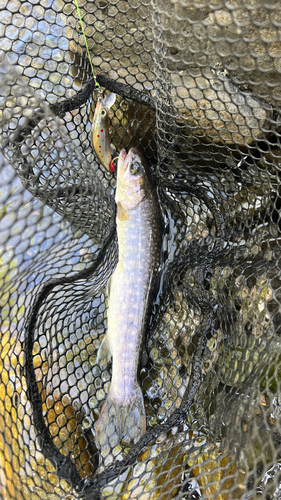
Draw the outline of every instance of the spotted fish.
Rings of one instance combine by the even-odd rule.
[[[155,191],[152,184],[149,170],[142,155],[132,147],[127,155],[124,149],[120,153],[117,169],[117,188],[116,192],[117,214],[117,230],[119,250],[119,262],[110,282],[108,320],[108,330],[98,353],[98,362],[105,360],[109,362],[112,356],[112,378],[109,392],[95,427],[97,447],[101,448],[107,441],[111,442],[113,435],[118,437],[118,441],[125,445],[131,445],[137,442],[146,429],[146,420],[143,395],[137,379],[139,360],[150,311],[151,297],[159,264],[160,254],[160,215]]]
[[[114,171],[114,166],[112,161],[112,157],[110,141],[109,126],[108,110],[112,107],[115,102],[116,98],[116,94],[110,93],[102,100],[98,100],[97,102],[92,125],[91,130],[92,145],[99,160],[102,164],[109,171]]]

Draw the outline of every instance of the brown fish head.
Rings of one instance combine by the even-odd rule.
[[[143,156],[136,148],[131,148],[127,155],[125,149],[122,149],[119,155],[117,170],[117,184],[116,201],[120,203],[125,210],[132,210],[138,206],[148,195],[150,191],[150,174],[149,169]]]

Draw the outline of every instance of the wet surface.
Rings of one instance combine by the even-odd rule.
[[[109,498],[210,498],[233,499],[279,498],[280,421],[280,227],[279,46],[278,35],[280,11],[277,6],[235,3],[219,6],[205,2],[192,7],[184,2],[156,2],[153,9],[145,2],[102,1],[80,5],[95,70],[153,96],[158,106],[156,111],[119,96],[110,112],[112,142],[117,150],[137,145],[149,160],[157,189],[162,218],[162,254],[161,267],[139,377],[144,397],[148,434],[131,449],[115,440],[99,454],[96,447],[94,427],[109,388],[112,367],[97,363],[97,352],[106,329],[108,301],[106,284],[116,262],[116,241],[104,248],[116,215],[112,197],[117,180],[98,163],[90,143],[90,128],[97,96],[59,120],[50,114],[47,105],[72,96],[91,77],[74,3],[48,0],[35,4],[2,1],[0,27],[6,60],[1,67],[1,146],[12,167],[1,162],[0,209],[1,314],[0,455],[1,493],[5,499],[79,497],[89,499],[96,488]],[[17,132],[37,110],[42,114],[29,135],[16,142]],[[64,474],[71,462],[79,480],[83,491],[76,491]],[[18,65],[20,76],[9,65]],[[118,469],[122,457],[125,469]]]

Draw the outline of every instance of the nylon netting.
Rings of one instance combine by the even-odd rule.
[[[117,150],[134,146],[143,152],[151,166],[162,216],[162,251],[158,285],[144,346],[147,353],[138,370],[145,403],[147,430],[138,443],[128,448],[111,433],[98,448],[95,437],[95,425],[111,381],[111,366],[97,362],[97,351],[105,333],[108,304],[107,283],[118,261],[114,195],[117,175],[107,172],[97,159],[91,145],[90,129],[98,93],[94,91],[94,82],[74,1],[54,0],[0,0],[0,123],[1,133],[0,220],[1,267],[0,420],[0,495],[4,500],[75,499],[215,499],[272,500],[281,498],[281,287],[280,266],[281,148],[280,144],[281,56],[281,4],[274,0],[151,0],[78,0],[94,69],[104,92],[116,91],[117,99],[110,111],[111,142]]]

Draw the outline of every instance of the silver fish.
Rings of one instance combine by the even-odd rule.
[[[156,195],[151,180],[149,170],[142,155],[136,149],[130,148],[128,155],[124,149],[120,153],[117,169],[117,189],[116,193],[117,213],[117,230],[119,250],[119,261],[116,269],[111,278],[110,284],[108,318],[108,329],[98,354],[98,361],[105,357],[108,362],[112,355],[112,379],[108,395],[95,426],[97,447],[101,447],[113,432],[118,435],[119,442],[128,445],[136,443],[144,433],[146,428],[146,420],[143,395],[137,379],[137,375],[140,353],[147,324],[151,295],[154,285],[160,257],[160,215]]]

